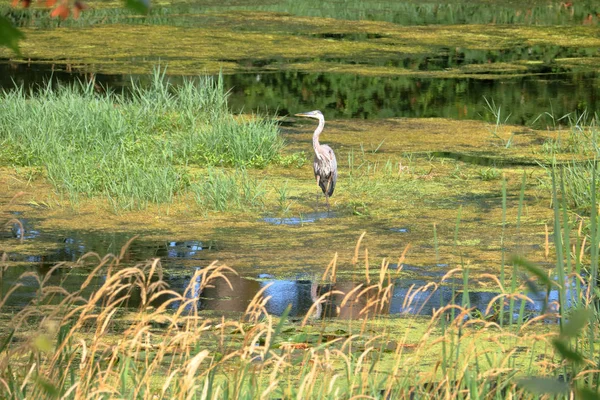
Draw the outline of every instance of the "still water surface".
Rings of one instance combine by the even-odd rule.
[[[281,315],[290,304],[292,316],[303,316],[308,312],[317,297],[331,290],[340,290],[347,293],[363,282],[341,281],[334,285],[318,283],[316,277],[300,273],[296,276],[278,280],[267,270],[244,276],[229,276],[232,288],[222,280],[217,280],[209,287],[200,292],[201,277],[192,282],[195,272],[219,257],[219,251],[228,244],[217,243],[207,238],[183,241],[152,241],[134,240],[125,254],[122,265],[133,265],[156,257],[160,257],[164,270],[164,279],[171,289],[183,294],[188,287],[192,288],[191,295],[198,296],[197,305],[199,309],[230,313],[244,312],[256,293],[267,286],[264,296],[272,296],[266,306],[269,313]],[[9,262],[14,265],[8,267],[0,280],[0,298],[18,283],[24,285],[13,293],[6,305],[18,309],[35,299],[39,283],[33,278],[20,278],[24,272],[34,272],[43,278],[57,262],[67,261],[67,265],[54,271],[48,283],[62,286],[68,290],[77,290],[94,267],[93,262],[80,267],[73,264],[87,252],[95,252],[101,255],[109,253],[118,254],[121,248],[133,235],[125,232],[110,234],[88,231],[41,232],[35,229],[35,221],[19,218],[23,223],[23,232],[18,224],[14,224],[11,231],[2,233],[0,240],[14,239],[23,236],[26,242],[53,243],[53,250],[41,251],[39,255],[10,254]],[[462,280],[451,279],[436,290],[430,287],[414,295],[416,288],[424,287],[431,282],[439,282],[446,269],[429,266],[403,265],[402,269],[412,276],[420,276],[420,279],[396,278],[391,302],[384,313],[392,315],[412,314],[431,315],[435,310],[449,304],[463,305]],[[366,303],[366,296],[355,302],[350,301],[340,308],[344,296],[331,296],[319,311],[319,317],[359,318],[359,313]],[[532,301],[525,304],[526,315],[534,315],[543,310],[545,303],[557,301],[558,293],[552,291],[547,298],[545,293],[528,294]],[[468,301],[470,305],[483,313],[498,292],[491,290],[469,292]],[[105,277],[100,274],[89,287],[90,292],[96,290],[103,284]],[[134,293],[127,303],[128,307],[137,307],[140,301],[139,294]],[[155,301],[155,306],[169,298],[164,296]],[[415,298],[407,304],[406,299],[410,293]],[[520,302],[516,302],[515,310],[519,310]],[[397,269],[398,265],[390,265],[391,270]],[[179,306],[175,302],[171,307]]]
[[[282,115],[290,115],[300,111],[319,109],[329,118],[351,118],[372,119],[398,117],[420,118],[435,117],[458,119],[476,119],[496,121],[484,99],[494,103],[501,110],[501,122],[544,128],[552,122],[548,112],[556,119],[570,113],[579,114],[586,111],[592,114],[600,108],[600,76],[593,72],[563,72],[501,77],[494,79],[481,79],[477,77],[457,78],[434,78],[399,76],[383,77],[333,73],[308,73],[292,71],[281,71],[264,73],[241,73],[224,76],[224,87],[230,90],[229,105],[233,112],[257,112]],[[14,88],[15,83],[32,89],[48,81],[65,83],[89,79],[89,74],[64,71],[64,66],[43,64],[20,64],[0,63],[0,89]],[[151,82],[148,75],[112,75],[94,74],[99,90],[106,88],[119,91],[130,86],[132,81],[143,85]],[[185,78],[173,75],[170,79],[175,85]],[[438,64],[431,62],[429,68]]]

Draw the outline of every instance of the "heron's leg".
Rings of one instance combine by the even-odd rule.
[[[318,211],[319,196],[319,192],[317,191],[316,195],[315,210],[316,211]],[[320,175],[316,175],[317,188],[318,186],[319,188],[320,179]]]
[[[329,188],[331,184],[331,177],[329,177],[328,180],[326,187],[325,194],[327,206],[328,213],[330,211],[329,196],[328,191],[329,193]]]

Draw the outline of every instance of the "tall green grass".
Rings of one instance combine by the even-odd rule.
[[[586,112],[576,118],[569,116],[562,117],[570,123],[567,131],[558,131],[556,138],[548,141],[544,144],[544,149],[554,159],[568,155],[572,158],[562,165],[562,173],[564,174],[563,187],[558,189],[563,195],[568,207],[577,213],[589,214],[594,198],[598,198],[598,185],[592,191],[592,182],[600,177],[600,172],[597,167],[597,163],[600,158],[600,148],[598,144],[599,132],[599,115],[590,116]],[[550,173],[556,169],[556,165],[545,168]]]
[[[244,118],[231,115],[227,109],[227,92],[223,89],[222,78],[203,77],[187,80],[180,86],[170,85],[164,71],[156,69],[152,81],[148,86],[133,85],[130,93],[97,93],[93,82],[70,86],[57,86],[48,84],[35,92],[25,92],[23,87],[0,93],[0,162],[12,165],[45,167],[48,178],[59,192],[68,194],[75,202],[82,197],[103,196],[118,208],[144,208],[150,203],[170,203],[174,196],[190,187],[186,167],[192,164],[244,167],[262,167],[278,158],[283,144],[275,121],[258,117]]]
[[[263,205],[263,201],[266,190],[264,186],[264,182],[250,177],[244,169],[228,172],[213,168],[209,168],[205,176],[196,183],[193,183],[190,188],[198,204],[202,206],[204,209],[213,211],[238,210],[260,207]]]

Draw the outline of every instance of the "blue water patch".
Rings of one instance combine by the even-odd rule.
[[[321,219],[332,218],[338,216],[333,212],[329,212],[316,212],[304,214],[297,217],[266,217],[262,218],[263,221],[274,225],[301,225],[305,223],[313,223]]]

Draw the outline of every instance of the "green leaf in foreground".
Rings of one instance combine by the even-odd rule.
[[[545,286],[550,287],[552,284],[552,282],[546,273],[540,268],[533,263],[520,256],[515,255],[511,257],[512,263],[524,268],[532,274],[536,276]]]
[[[25,37],[24,34],[15,27],[12,24],[8,19],[1,15],[0,16],[0,46],[5,46],[9,48],[14,51],[17,55],[21,55],[20,50],[18,44],[19,40],[21,40]]]
[[[0,353],[4,351],[8,346],[11,342],[15,332],[15,331],[14,327],[9,333],[9,334],[4,337],[2,342],[0,345]]]
[[[569,387],[567,383],[556,380],[557,379],[542,377],[526,377],[528,378],[523,378],[518,381],[518,385],[531,392],[541,394],[561,394],[569,392]]]
[[[60,396],[60,391],[52,383],[45,379],[40,376],[37,376],[35,380],[37,384],[47,396],[49,398],[59,398]]]
[[[563,327],[561,332],[561,336],[572,338],[578,336],[580,332],[592,316],[591,310],[587,309],[577,309],[572,312],[569,316],[568,321]]]
[[[581,388],[577,390],[577,398],[583,400],[600,400],[600,393],[599,393],[588,388]]]
[[[125,7],[137,13],[142,14],[147,14],[150,8],[150,0],[125,0]]]
[[[584,361],[583,356],[579,353],[571,349],[566,341],[559,339],[555,339],[551,342],[555,348],[561,355],[565,359],[577,363],[581,363]]]

